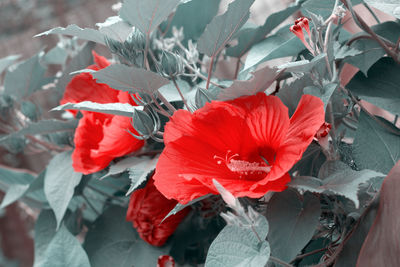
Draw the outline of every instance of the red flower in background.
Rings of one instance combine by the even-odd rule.
[[[131,221],[142,239],[148,243],[155,246],[162,246],[167,240],[170,235],[172,235],[180,223],[190,211],[190,208],[186,208],[174,215],[170,216],[162,222],[166,215],[175,207],[178,202],[174,200],[169,200],[160,193],[154,185],[154,181],[151,177],[145,188],[137,190],[132,193],[127,214],[126,221]]]
[[[128,129],[134,133],[138,134],[132,127],[130,118],[122,116],[112,115],[86,111],[80,111],[84,116],[80,120],[74,136],[75,149],[72,155],[74,170],[86,174],[94,173],[101,170],[108,166],[113,159],[130,153],[141,148],[144,142],[135,138],[126,131]],[[100,103],[127,103],[137,106],[131,98],[128,92],[121,91],[113,89],[105,84],[100,84],[95,81],[89,73],[82,73],[75,76],[67,86],[63,98],[60,102],[62,104],[69,103],[76,103],[84,101],[90,101]],[[96,64],[89,66],[88,69],[98,70],[106,67],[110,64],[104,57],[100,56],[93,52],[94,59]],[[77,111],[70,111],[76,115]]]
[[[309,95],[303,96],[294,115],[289,119],[287,108],[277,96],[267,96],[263,92],[253,96],[243,97],[231,101],[223,102],[216,101],[209,103],[192,114],[185,110],[177,110],[166,125],[164,136],[165,148],[160,157],[156,169],[154,177],[156,187],[166,198],[175,199],[184,204],[196,198],[210,193],[219,194],[211,181],[215,179],[236,197],[246,196],[255,198],[260,197],[269,191],[283,191],[290,180],[288,172],[293,165],[300,159],[303,153],[324,121],[324,110],[323,103],[319,98]]]

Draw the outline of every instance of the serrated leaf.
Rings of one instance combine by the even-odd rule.
[[[254,0],[236,0],[229,4],[227,11],[223,14],[214,18],[207,26],[204,32],[198,40],[198,50],[202,53],[206,54],[211,57],[216,56],[225,46],[229,42],[233,36],[244,24],[248,19],[250,14],[249,7],[253,4]]]
[[[71,159],[72,152],[68,151],[56,155],[50,162],[47,168],[44,180],[44,190],[45,194],[50,206],[54,212],[56,217],[57,223],[57,228],[58,228],[65,213],[69,203],[73,196],[75,187],[78,185],[82,178],[82,174],[74,171],[72,165],[72,157]]]
[[[133,166],[128,169],[129,173],[129,178],[131,181],[130,187],[126,194],[126,196],[130,194],[146,181],[149,175],[155,168],[158,161],[159,156],[158,156],[151,159],[148,159],[140,163]]]
[[[172,27],[174,26],[178,28],[183,27],[184,37],[183,44],[186,46],[188,39],[197,40],[202,33],[203,33],[206,26],[214,17],[217,14],[220,3],[220,0],[193,0],[186,3],[181,4],[177,7],[176,11],[172,20],[167,27],[169,28],[167,35],[172,35]]]
[[[354,141],[354,158],[357,165],[360,169],[366,168],[375,170],[387,174],[400,158],[400,137],[390,132],[371,118],[365,113],[361,111]]]
[[[400,115],[400,66],[391,58],[384,57],[377,62],[368,70],[368,77],[366,77],[359,71],[347,85],[347,88],[362,99],[392,113]]]
[[[301,41],[292,33],[289,30],[289,25],[282,27],[278,32],[268,37],[261,42],[255,45],[250,49],[245,62],[244,71],[252,67],[269,60],[284,57],[290,56],[294,56],[301,52],[305,48]]]
[[[90,267],[89,259],[82,247],[80,243],[67,229],[63,224],[47,246],[46,252],[46,256],[40,267],[63,267],[67,266],[86,267]]]
[[[101,23],[96,23],[96,25],[101,33],[109,38],[116,40],[120,42],[124,42],[132,31],[132,27],[124,21],[118,16],[112,16],[107,18],[105,22]]]
[[[339,195],[343,196],[353,201],[357,209],[359,208],[359,204],[358,193],[360,185],[367,182],[371,179],[377,177],[383,177],[384,174],[370,170],[365,169],[360,171],[353,171],[350,167],[343,163],[338,161],[339,162],[335,162],[337,169],[342,169],[339,171],[337,171],[330,175],[326,178],[322,180],[312,177],[297,177],[288,185],[297,189],[302,192],[309,191],[309,192]]]
[[[53,119],[43,120],[36,122],[28,124],[25,128],[11,134],[0,137],[0,144],[6,143],[10,139],[27,135],[45,134],[53,132],[61,131],[72,130],[76,128],[78,124],[78,120],[64,121],[57,120]]]
[[[101,267],[117,266],[120,267],[145,266],[156,266],[158,257],[162,255],[168,254],[169,249],[168,245],[161,248],[154,247],[141,240],[131,223],[125,221],[126,209],[116,206],[110,206],[94,223],[88,232],[84,243],[84,247],[89,257],[92,266]]]
[[[169,217],[176,214],[180,211],[189,206],[190,206],[195,203],[202,200],[207,198],[211,196],[211,194],[208,194],[201,197],[200,197],[188,202],[187,204],[183,204],[177,203],[175,207],[163,218],[162,222],[168,218]]]
[[[83,72],[88,72],[92,74],[93,78],[97,80],[97,83],[104,83],[115,89],[125,91],[132,92],[130,93],[144,92],[149,94],[153,94],[155,92],[161,87],[169,83],[169,80],[161,76],[156,73],[146,70],[134,67],[130,67],[125,65],[119,64],[114,64],[98,71],[88,70],[83,70]]]
[[[39,53],[31,58],[16,65],[13,69],[9,69],[6,73],[4,83],[4,92],[9,95],[13,96],[17,101],[21,101],[24,98],[29,96],[41,88],[44,77],[46,70],[40,63],[40,58]]]
[[[308,86],[304,88],[304,94],[309,94],[318,97],[323,101],[324,105],[324,109],[326,109],[327,104],[328,104],[331,97],[334,92],[339,85],[335,83],[327,83],[329,84],[325,84],[322,88],[314,86]]]
[[[13,64],[14,64],[15,61],[20,58],[20,55],[11,55],[0,59],[0,74],[6,69]]]
[[[271,68],[267,66],[252,73],[252,77],[248,80],[244,81],[239,80],[235,80],[231,86],[227,88],[221,90],[218,96],[218,100],[224,101],[234,99],[243,96],[255,95],[259,92],[263,92],[268,89],[268,88],[276,79],[280,75],[283,70],[279,70],[276,68]]]
[[[400,19],[400,2],[397,0],[364,0],[366,1],[364,2],[381,11],[392,15],[398,19]]]
[[[280,259],[286,262],[293,260],[296,256],[306,245],[309,242],[317,228],[321,211],[319,199],[311,194],[305,194],[303,200],[300,197],[297,192],[288,189],[282,192],[274,194],[268,204],[267,209],[267,218],[269,223],[270,229],[268,236],[272,251],[271,255]]]
[[[243,55],[255,44],[263,40],[265,36],[269,33],[285,20],[292,15],[292,14],[300,9],[300,5],[292,5],[281,11],[274,13],[267,17],[267,18],[263,25],[257,27],[247,28],[246,29],[242,28],[238,35],[238,44],[235,46],[227,48],[226,52],[227,56],[240,57]]]
[[[140,0],[124,0],[121,8],[119,12],[119,16],[123,19],[127,21],[133,26],[137,28],[144,34],[148,36],[160,25],[160,23],[168,17],[179,3],[179,0],[148,0],[144,1]]]
[[[323,61],[327,54],[323,53],[313,58],[311,61],[307,60],[303,60],[292,62],[286,63],[282,65],[281,65],[277,68],[283,70],[286,72],[303,73],[307,73],[311,71],[314,68],[322,61]]]
[[[143,110],[143,107],[139,106],[133,106],[127,103],[110,103],[102,104],[94,102],[88,101],[84,101],[77,103],[67,103],[56,107],[52,109],[53,111],[62,110],[80,110],[96,112],[108,114],[124,116],[128,117],[132,117],[136,109],[137,110]]]
[[[38,37],[47,35],[52,34],[59,34],[73,36],[77,37],[82,40],[91,41],[95,42],[96,43],[105,44],[104,35],[100,32],[97,30],[89,28],[83,28],[83,29],[78,26],[74,24],[70,25],[69,24],[66,28],[60,27],[54,28],[39,34],[38,34],[33,37]]]
[[[67,85],[73,77],[69,74],[74,71],[80,70],[87,67],[88,66],[93,63],[92,50],[93,49],[95,44],[92,42],[88,42],[88,43],[79,48],[78,52],[77,53],[71,60],[67,66],[63,71],[62,75],[58,80],[56,84],[56,87],[59,93],[59,98],[61,98]]]
[[[254,267],[264,266],[268,261],[270,254],[270,245],[265,239],[268,233],[268,222],[264,216],[259,216],[258,226],[254,228],[264,229],[261,235],[257,230],[257,236],[250,227],[241,227],[233,225],[228,225],[220,232],[211,245],[208,252],[205,265],[207,267],[243,266]],[[258,240],[258,236],[262,241]]]

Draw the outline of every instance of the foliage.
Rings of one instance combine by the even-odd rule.
[[[82,28],[76,25],[51,29],[35,36],[62,35],[57,45],[26,59],[13,55],[0,59],[0,190],[5,192],[0,207],[1,211],[18,200],[40,212],[34,228],[35,266],[157,266],[159,256],[171,255],[178,266],[357,266],[398,265],[399,248],[395,237],[400,224],[399,207],[400,130],[398,118],[400,114],[400,25],[398,20],[370,23],[353,6],[363,1],[302,0],[268,16],[262,25],[254,25],[249,20],[253,0],[233,0],[222,14],[218,13],[222,1],[204,0],[124,0],[117,15],[107,18],[95,28]],[[164,246],[155,248],[141,239],[134,225],[125,221],[130,193],[147,186],[149,180],[160,176],[160,166],[169,170],[178,164],[177,176],[184,182],[164,185],[178,194],[190,183],[199,193],[187,203],[178,203],[163,220],[171,219],[185,208],[191,210]],[[262,112],[237,114],[238,98],[264,93],[272,96],[293,119],[288,124],[300,119],[297,110],[302,95],[313,95],[324,111],[326,123],[316,132],[306,151],[291,150],[289,144],[263,140],[280,134],[265,135],[257,126],[267,124]],[[91,99],[60,105],[60,100],[79,75],[86,75],[114,94],[124,93],[119,102],[111,101],[102,90],[93,91],[81,85],[81,93],[91,92]],[[82,174],[74,170],[74,153],[80,153],[76,148],[86,142],[93,145],[88,153],[112,157],[110,165],[99,172]],[[286,175],[267,182],[268,192],[259,192],[253,180],[240,178],[256,171],[268,173],[276,168]],[[390,0],[366,0],[362,3],[399,18],[400,4]],[[128,145],[121,142],[119,132],[128,132],[145,144],[123,155],[110,155]],[[113,58],[110,66],[93,67],[92,49],[101,45]],[[292,158],[298,158],[295,165],[286,166],[286,159],[264,158],[261,150],[283,151]],[[230,192],[220,184],[245,183],[254,194],[251,198],[244,192]],[[290,131],[283,139],[308,139],[301,131],[311,128],[309,124]],[[190,151],[195,160],[184,161],[164,147]],[[362,32],[351,34],[343,21],[345,13],[359,26]],[[242,116],[235,133],[220,131],[219,125],[235,125],[235,118]],[[242,154],[252,148],[245,159],[228,149],[231,142],[237,144]],[[289,24],[281,26],[289,17],[300,12],[308,17]],[[205,146],[214,151],[226,151],[226,155],[215,155],[203,160]],[[131,124],[131,131],[113,120],[122,116]],[[147,236],[160,226],[143,223]],[[214,169],[222,167],[228,175],[216,178]],[[281,123],[286,132],[283,116],[271,119],[271,124]],[[200,134],[205,139],[197,146],[191,140]],[[209,119],[215,105],[222,113]],[[250,133],[253,141],[236,138]],[[23,164],[27,159],[34,160],[34,168]],[[187,173],[186,164],[193,164],[193,172]],[[175,141],[181,138],[187,141],[187,147]],[[208,160],[210,166],[202,166],[199,162]],[[250,132],[245,132],[249,124],[254,126]],[[84,116],[94,116],[89,123]],[[354,76],[347,70],[355,67]],[[101,123],[102,133],[96,130]],[[314,109],[306,105],[310,114]]]

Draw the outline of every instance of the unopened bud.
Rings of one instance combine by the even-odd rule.
[[[173,53],[167,51],[163,51],[160,62],[158,64],[159,70],[162,75],[168,77],[174,77],[179,75],[183,73],[184,68],[182,59],[180,56]]]
[[[153,119],[144,111],[139,110],[135,110],[133,117],[133,126],[136,131],[145,138],[147,138],[151,136],[154,132],[156,128]]]
[[[208,91],[202,88],[198,88],[196,92],[195,99],[195,104],[198,109],[204,106],[207,102],[211,102],[212,100],[212,96],[210,95]]]
[[[124,43],[125,47],[127,48],[131,48],[137,50],[144,50],[145,48],[146,43],[146,39],[144,35],[139,29],[135,28],[134,29],[129,35]]]

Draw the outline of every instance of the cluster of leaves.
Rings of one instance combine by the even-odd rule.
[[[82,28],[75,25],[55,28],[38,35],[59,34],[74,38],[61,37],[59,44],[46,53],[42,51],[28,60],[17,62],[18,55],[0,59],[0,74],[4,72],[0,93],[0,145],[4,155],[0,160],[10,165],[0,167],[0,189],[6,192],[0,209],[20,199],[41,212],[35,226],[35,266],[156,266],[158,255],[171,254],[179,264],[202,264],[209,266],[305,266],[311,265],[366,266],[375,243],[380,241],[381,249],[373,252],[377,259],[384,259],[394,266],[398,257],[389,247],[395,240],[392,233],[400,224],[396,215],[399,185],[400,131],[397,121],[400,110],[400,53],[399,42],[400,24],[396,21],[383,22],[369,27],[351,6],[362,1],[343,1],[343,7],[364,32],[352,36],[341,24],[339,1],[303,0],[269,16],[263,25],[256,26],[248,22],[252,0],[234,0],[224,14],[216,16],[220,0],[124,0],[117,16],[109,18],[96,29]],[[181,225],[167,244],[158,249],[143,242],[130,223],[125,222],[127,195],[144,185],[155,167],[162,144],[160,133],[168,117],[178,108],[196,110],[212,100],[229,100],[267,90],[281,98],[292,115],[302,94],[311,94],[321,98],[326,108],[326,119],[332,126],[327,143],[314,141],[290,172],[293,178],[286,191],[256,201],[245,198],[237,200],[220,186],[220,193],[228,205],[228,212],[223,215],[227,225],[217,216],[208,219],[199,208],[200,199],[190,203],[194,211]],[[101,104],[87,101],[76,104],[68,103],[53,110],[77,109],[133,117],[134,127],[147,144],[141,152],[112,163],[107,170],[85,176],[73,170],[71,159],[72,137],[78,121],[48,110],[58,105],[72,73],[90,72],[98,83],[104,83],[115,89],[140,95],[139,108],[123,103]],[[281,25],[289,16],[300,11],[311,19],[310,52],[289,29],[290,25]],[[97,71],[84,69],[92,63],[91,51],[96,43],[107,47],[117,63]],[[38,174],[16,167],[21,155],[46,153],[52,160]],[[400,5],[387,0],[369,0],[365,3],[399,18]],[[347,63],[361,70],[346,85],[341,82],[341,74]],[[293,61],[276,67],[265,67],[263,62],[292,56]],[[226,61],[237,66],[229,76],[219,71]],[[387,112],[385,117],[373,115],[368,102]],[[49,66],[58,66],[61,71],[48,78]],[[170,215],[183,208],[179,203]],[[84,237],[83,246],[75,236]],[[76,39],[89,41],[81,46]]]

